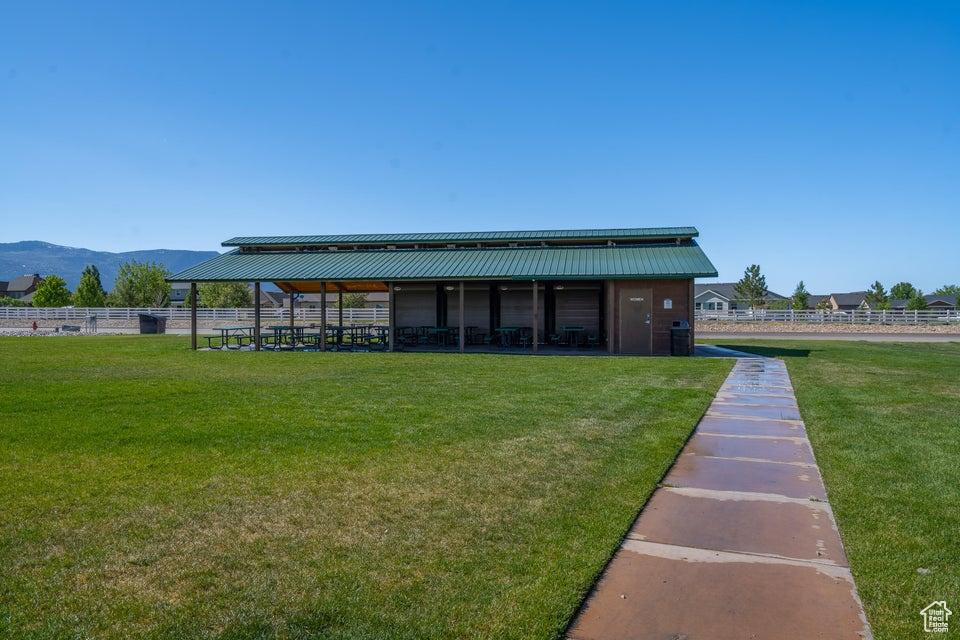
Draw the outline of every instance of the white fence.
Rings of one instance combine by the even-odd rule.
[[[889,324],[960,324],[960,310],[934,310],[916,311],[894,310],[866,310],[862,309],[841,311],[833,310],[812,310],[808,311],[786,310],[771,310],[760,309],[756,310],[719,311],[701,310],[695,311],[695,320],[701,322],[771,322],[804,323]]]
[[[170,319],[190,319],[192,311],[188,308],[128,308],[32,307],[0,307],[0,320],[16,319],[29,320],[73,320],[82,321],[94,316],[97,320],[138,320],[140,313],[150,314]],[[197,320],[229,320],[253,323],[255,308],[197,308]],[[350,324],[388,323],[389,310],[384,308],[343,308],[343,322]],[[306,322],[322,322],[320,309],[306,308],[295,308],[294,313],[295,320]],[[261,309],[261,321],[284,319],[288,321],[290,317],[290,308]],[[326,324],[337,324],[340,320],[340,310],[336,308],[327,308]]]

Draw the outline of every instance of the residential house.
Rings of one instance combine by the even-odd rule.
[[[832,310],[846,310],[867,309],[869,306],[866,301],[867,291],[857,291],[859,292],[841,293],[833,293],[829,296]]]
[[[175,282],[171,283],[170,306],[179,308],[185,306],[190,294],[190,283]]]
[[[705,284],[695,283],[694,301],[696,310],[713,311],[744,310],[749,309],[749,304],[741,300],[735,289],[736,283],[715,283]],[[788,300],[788,298],[768,290],[764,299],[768,306],[771,302]]]
[[[806,309],[811,310],[818,309],[822,301],[826,300],[828,304],[830,304],[832,309],[832,304],[830,301],[830,295],[808,294],[807,304]]]
[[[927,304],[927,309],[936,310],[951,311],[957,309],[957,296],[952,294],[948,295],[943,295],[929,294],[923,296]],[[890,310],[903,310],[907,307],[908,300],[904,299],[890,299]]]
[[[32,302],[32,295],[35,292],[37,285],[44,280],[37,274],[26,274],[7,283],[5,289],[4,296],[29,302]]]

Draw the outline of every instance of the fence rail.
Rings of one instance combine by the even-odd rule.
[[[859,324],[960,324],[960,310],[932,310],[916,311],[894,310],[813,310],[809,311],[787,310],[760,310],[719,311],[703,310],[695,310],[695,320],[699,322],[759,322],[814,323],[818,324],[835,323]]]
[[[98,320],[138,320],[141,313],[154,315],[170,319],[190,319],[192,311],[188,308],[171,307],[167,308],[135,308],[27,307],[0,307],[0,320],[18,319],[23,320],[85,320],[90,317],[94,317]],[[254,322],[255,308],[197,308],[197,317],[199,321],[214,320],[245,322]],[[388,323],[389,310],[384,308],[343,308],[343,323]],[[321,309],[305,308],[298,308],[293,311],[295,320],[306,322],[322,322]],[[261,309],[261,318],[262,322],[281,320],[290,321],[290,308]],[[338,324],[340,317],[340,310],[336,308],[327,308],[327,324]]]
[[[905,311],[901,310],[858,310],[847,311],[821,310],[806,311],[788,310],[753,310],[721,311],[699,310],[695,311],[695,320],[702,322],[759,322],[877,324],[960,324],[960,310]],[[190,308],[122,308],[40,307],[0,307],[0,320],[83,320],[92,317],[102,320],[137,320],[140,313],[147,313],[169,319],[188,319],[192,316]],[[221,321],[254,322],[254,308],[197,308],[197,318],[201,321],[214,320]],[[360,323],[388,323],[389,310],[385,308],[344,308],[342,321],[349,324]],[[322,322],[320,309],[298,308],[293,311],[295,320],[303,322]],[[261,321],[283,320],[289,321],[290,308],[261,309]],[[338,324],[341,310],[328,307],[326,323]]]

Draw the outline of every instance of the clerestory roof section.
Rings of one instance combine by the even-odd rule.
[[[586,246],[545,246],[365,249],[347,250],[282,250],[248,251],[236,249],[171,276],[169,281],[204,282],[238,281],[245,282],[389,282],[455,280],[521,280],[630,279],[716,277],[716,269],[695,241],[690,238],[671,242],[632,244],[597,244]]]
[[[388,246],[439,245],[469,243],[474,245],[515,243],[522,244],[538,243],[551,244],[592,244],[613,242],[687,240],[699,236],[695,227],[663,227],[658,228],[564,230],[464,232],[369,234],[324,235],[252,237],[236,237],[221,243],[226,247],[253,248],[355,246],[365,248],[375,248],[379,245]]]

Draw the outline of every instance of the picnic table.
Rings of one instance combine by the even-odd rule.
[[[326,328],[333,333],[335,337],[334,343],[336,350],[352,349],[358,345],[364,345],[365,341],[369,339],[371,327],[370,325],[344,325],[340,326],[330,326]],[[344,341],[345,335],[349,337],[349,342]]]
[[[437,346],[446,346],[447,338],[452,330],[448,327],[425,327],[428,336],[433,336],[436,342]]]
[[[288,343],[294,347],[298,342],[302,343],[304,339],[304,332],[307,327],[296,325],[272,325],[265,327],[273,332],[273,341],[274,349],[279,349],[283,343]]]
[[[499,334],[501,346],[505,348],[509,348],[513,338],[519,331],[519,327],[495,327],[495,332]]]
[[[581,337],[585,331],[585,328],[581,326],[568,326],[562,328],[566,336],[567,344],[572,347],[578,347],[581,341]]]
[[[215,327],[211,330],[219,332],[220,348],[229,348],[229,344],[231,337],[236,340],[238,347],[242,345],[244,340],[254,341],[253,332],[256,327],[250,326],[231,326],[227,327]],[[212,347],[212,341],[219,336],[206,336],[208,343],[208,347]]]

